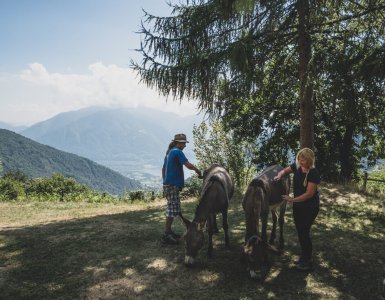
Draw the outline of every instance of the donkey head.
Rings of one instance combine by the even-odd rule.
[[[250,274],[250,277],[253,278],[262,277],[261,269],[268,264],[268,244],[256,235],[252,235],[247,241],[243,248],[243,254],[247,264],[247,268]]]
[[[204,241],[204,235],[203,231],[204,223],[200,223],[192,222],[188,220],[181,215],[180,216],[187,229],[186,233],[184,234],[185,250],[185,265],[190,266],[194,264],[199,251],[203,247]]]

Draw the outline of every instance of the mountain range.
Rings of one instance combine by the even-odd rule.
[[[74,178],[79,182],[87,185],[96,190],[103,192],[107,192],[113,195],[121,195],[126,191],[141,188],[140,182],[132,179],[127,178],[117,172],[83,157],[55,149],[49,146],[43,145],[39,143],[8,130],[0,129],[0,159],[2,166],[4,172],[11,170],[20,170],[26,175],[31,178],[42,177],[48,177],[55,173],[60,173],[67,177]]]
[[[199,125],[204,117],[198,115],[182,117],[176,114],[147,108],[114,108],[91,107],[81,110],[62,113],[48,120],[35,124],[20,132],[20,134],[42,144],[48,145],[57,149],[85,157],[120,173],[125,176],[135,179],[146,185],[158,187],[161,183],[161,168],[164,156],[169,143],[176,133],[184,132],[192,143],[192,131],[194,124]],[[189,160],[194,163],[195,159],[191,142],[184,151]]]

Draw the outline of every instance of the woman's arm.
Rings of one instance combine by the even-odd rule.
[[[291,167],[289,166],[287,167],[282,170],[278,172],[277,176],[274,177],[274,180],[277,181],[278,181],[284,176],[291,173],[292,171]]]
[[[302,202],[312,197],[315,193],[318,185],[312,182],[308,182],[307,188],[305,193],[297,197],[295,197],[293,198],[287,195],[283,195],[282,198],[282,199],[287,201],[290,202]]]

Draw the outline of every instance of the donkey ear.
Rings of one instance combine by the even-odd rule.
[[[184,217],[183,216],[180,212],[179,216],[180,218],[183,222],[187,229],[189,227],[191,223],[191,221],[190,221]]]
[[[268,188],[267,189],[268,184],[265,180],[258,178],[259,179],[254,179],[252,182],[252,186],[257,187],[258,187],[262,188],[265,193],[266,193]]]

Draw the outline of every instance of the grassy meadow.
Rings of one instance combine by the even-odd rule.
[[[160,241],[164,220],[163,206],[165,200],[159,199],[150,203],[117,204],[56,202],[0,202],[0,299],[367,299],[385,299],[385,198],[361,194],[341,186],[324,184],[321,188],[321,210],[313,230],[313,241],[315,252],[315,268],[313,272],[299,272],[293,269],[292,261],[296,258],[299,248],[291,214],[291,206],[287,210],[285,231],[286,247],[282,256],[271,255],[271,268],[264,282],[249,279],[245,267],[240,261],[240,252],[245,227],[240,199],[233,199],[229,210],[230,238],[231,248],[224,247],[223,231],[214,237],[214,258],[209,260],[206,255],[207,243],[200,253],[198,266],[187,268],[183,265],[184,255],[183,242],[175,246],[161,246]],[[196,205],[196,199],[191,198],[182,202],[183,214],[191,219]],[[183,232],[182,223],[175,221],[175,231]]]

